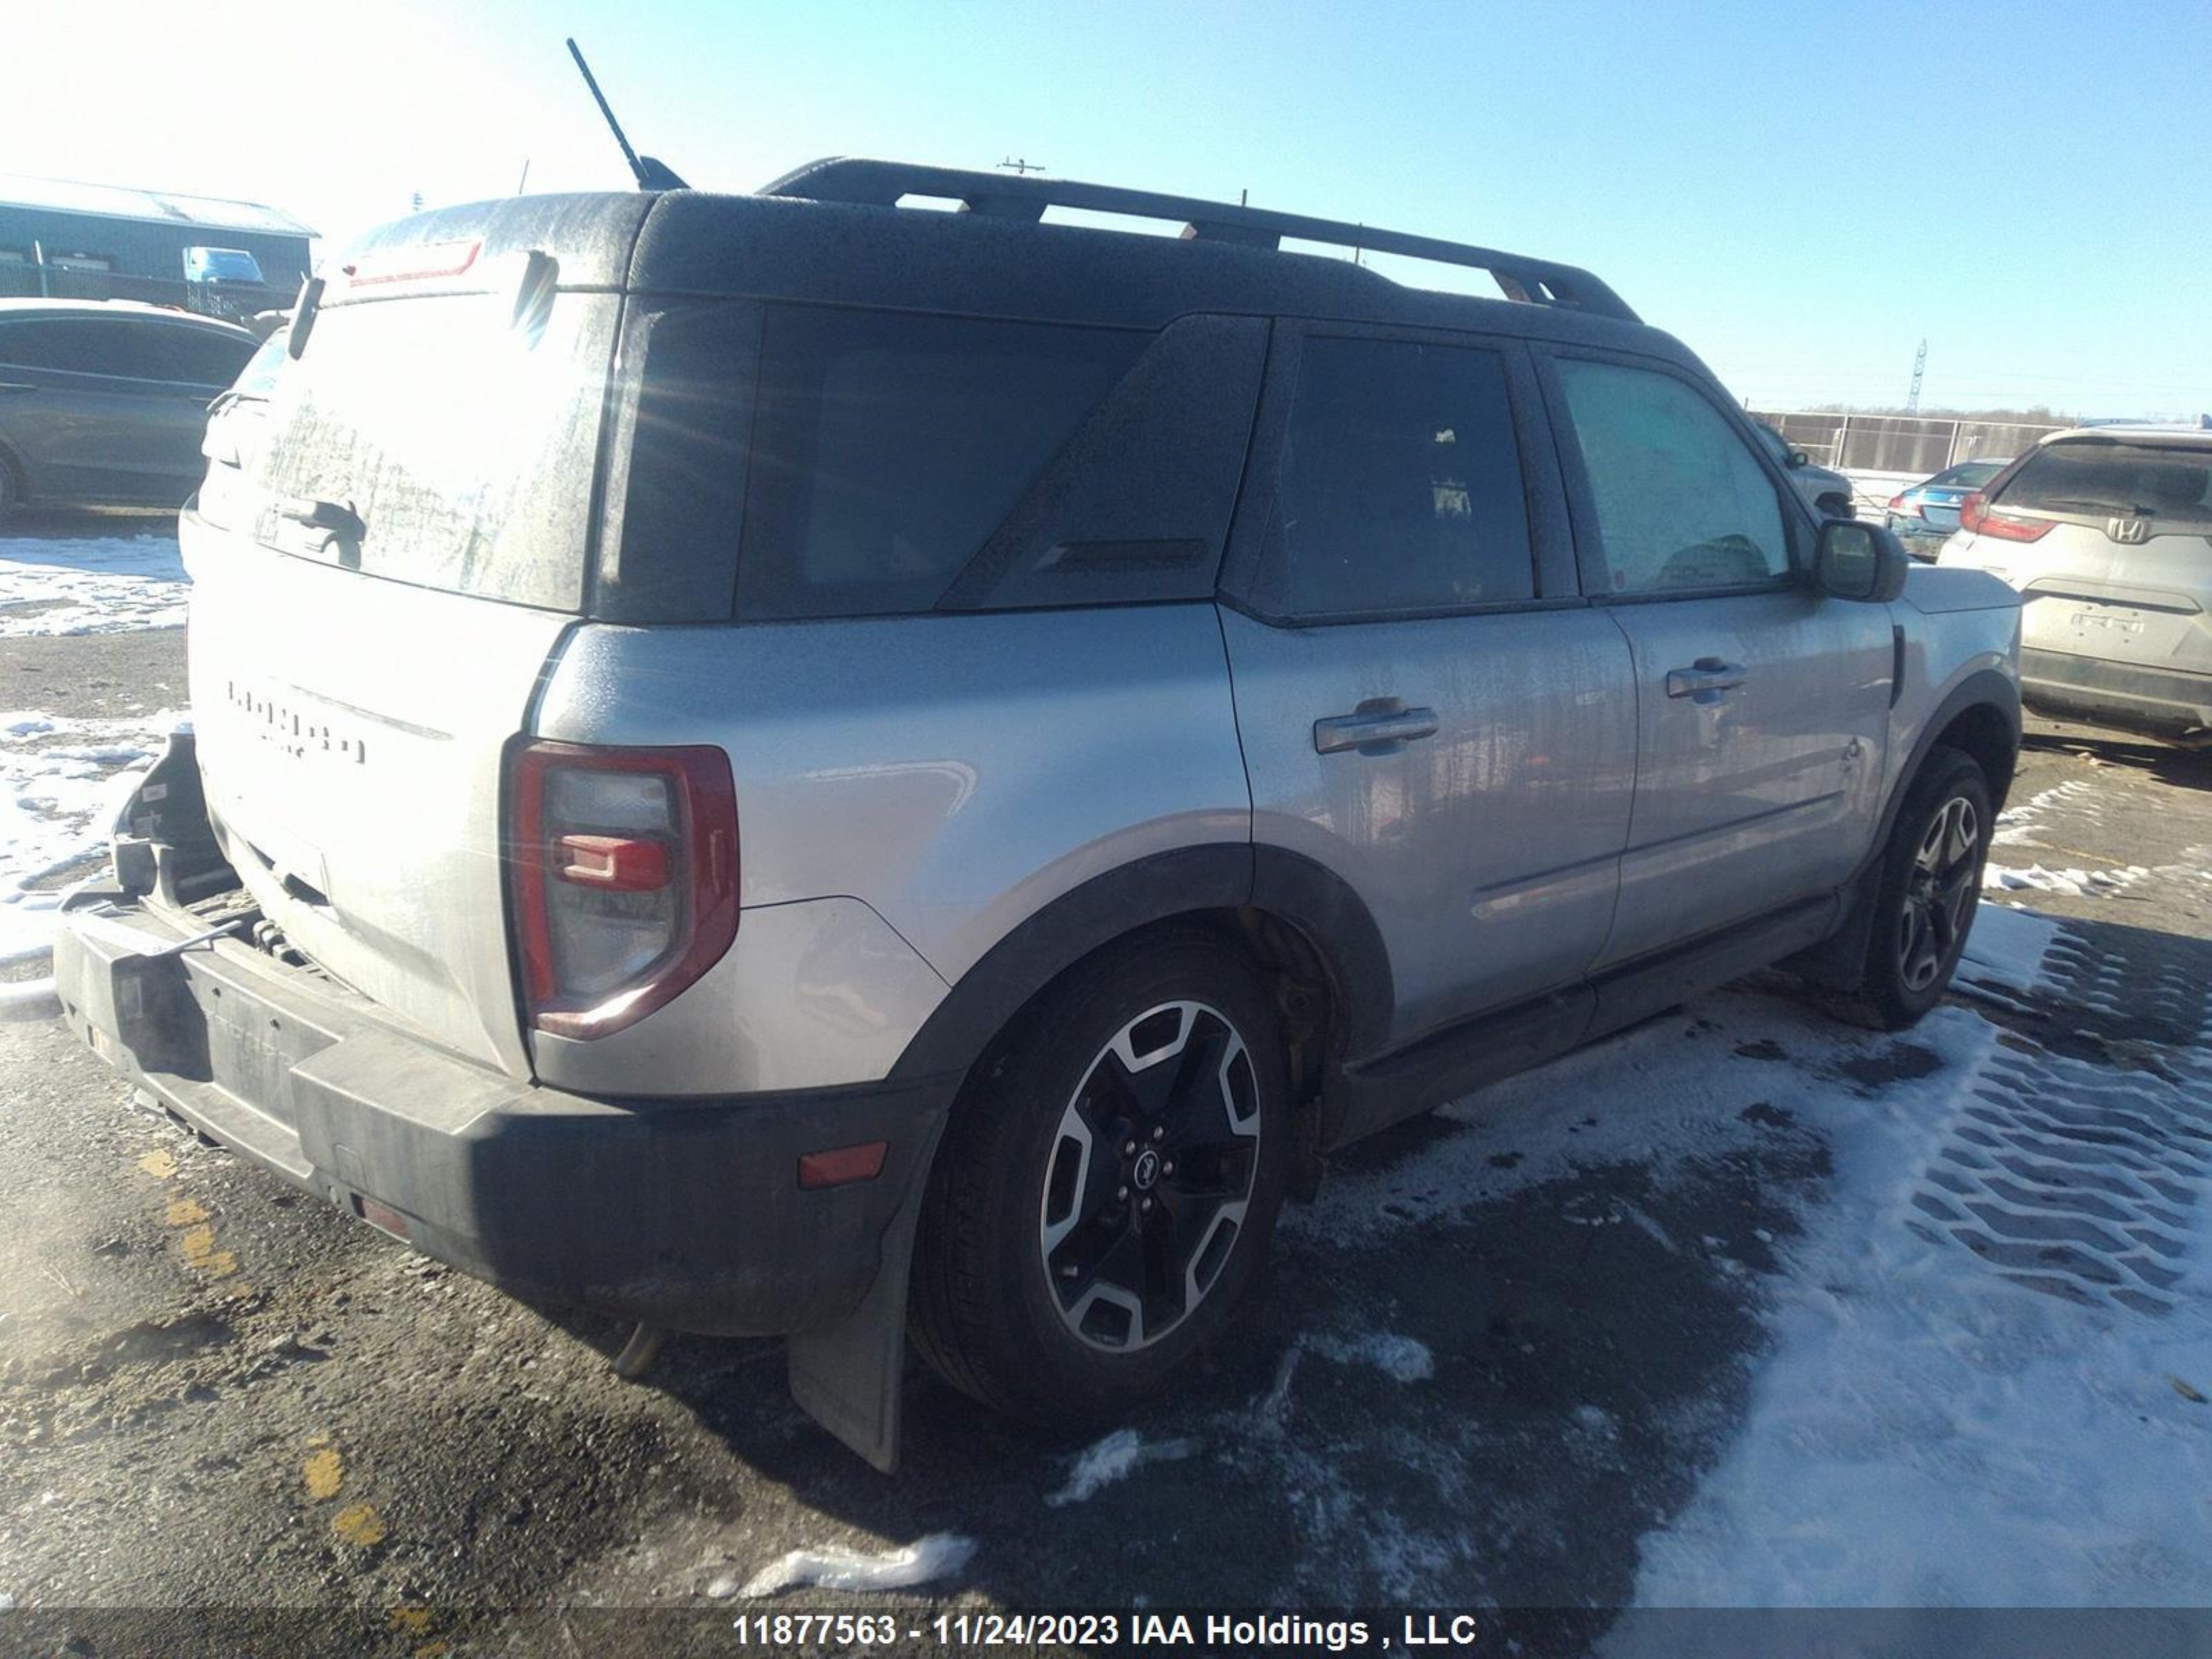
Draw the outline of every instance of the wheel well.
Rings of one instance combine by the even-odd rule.
[[[995,1036],[975,1064],[982,1067],[1029,1016],[1036,1002],[1054,986],[1106,951],[1126,949],[1144,938],[1200,933],[1217,938],[1244,954],[1266,982],[1281,1019],[1287,1043],[1297,1154],[1291,1179],[1293,1194],[1310,1198],[1319,1176],[1320,1091],[1328,1062],[1340,1053],[1348,1035],[1347,1004],[1338,971],[1320,945],[1297,923],[1273,911],[1245,906],[1196,908],[1155,918],[1103,942],[1036,987]]]
[[[1936,744],[1954,748],[1970,755],[1980,767],[1989,787],[1993,806],[2001,809],[2009,789],[2017,765],[2017,741],[2014,726],[1997,708],[1987,703],[1977,703],[1960,712],[1936,737]]]

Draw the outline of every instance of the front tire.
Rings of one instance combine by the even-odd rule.
[[[1117,1413],[1158,1393],[1171,1374],[1218,1335],[1259,1271],[1285,1188],[1291,1137],[1285,1048],[1272,1000],[1248,959],[1231,945],[1204,933],[1176,932],[1131,941],[1080,965],[1042,996],[974,1078],[956,1108],[933,1170],[917,1243],[911,1325],[917,1347],[946,1381],[988,1405],[1040,1425],[1060,1427]]]
[[[1883,1030],[1901,1030],[1917,1023],[1943,998],[1966,945],[1978,902],[1995,819],[1985,779],[1977,762],[1962,751],[1940,747],[1931,751],[1899,810],[1884,860],[1860,985],[1839,1011],[1856,1023]]]

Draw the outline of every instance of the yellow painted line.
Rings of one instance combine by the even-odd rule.
[[[209,1219],[209,1212],[196,1201],[189,1199],[180,1199],[170,1201],[166,1214],[167,1224],[173,1227],[185,1227]]]
[[[302,1477],[311,1499],[319,1502],[334,1497],[341,1486],[343,1477],[343,1462],[340,1454],[335,1448],[328,1448],[311,1454],[302,1463]]]
[[[423,1607],[400,1605],[389,1608],[388,1620],[391,1629],[413,1635],[427,1635],[431,1630],[433,1616],[430,1609]]]
[[[234,1252],[216,1248],[215,1230],[211,1224],[202,1224],[190,1227],[180,1235],[180,1243],[185,1264],[213,1279],[227,1278],[237,1271],[237,1262]]]
[[[353,1505],[338,1512],[332,1519],[332,1530],[341,1541],[358,1548],[367,1549],[382,1541],[386,1535],[385,1523],[373,1506],[364,1504]]]
[[[158,1149],[138,1159],[138,1167],[145,1173],[158,1180],[170,1180],[176,1175],[178,1167],[174,1156],[167,1149]]]

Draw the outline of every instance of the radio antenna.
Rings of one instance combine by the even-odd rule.
[[[574,39],[568,38],[566,45],[600,112],[621,149],[641,191],[666,191],[689,188],[684,180],[665,164],[652,156],[641,156],[633,148],[599,87]]]

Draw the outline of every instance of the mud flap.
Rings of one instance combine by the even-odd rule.
[[[902,1390],[909,1279],[919,1217],[943,1120],[941,1114],[910,1178],[907,1194],[884,1233],[878,1273],[869,1291],[853,1311],[836,1325],[794,1334],[787,1341],[788,1385],[794,1401],[828,1431],[883,1474],[896,1474],[900,1462]]]

